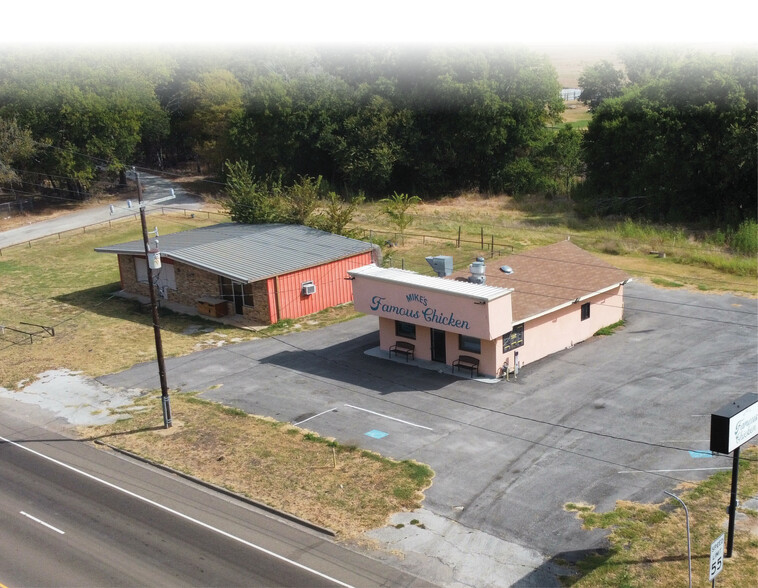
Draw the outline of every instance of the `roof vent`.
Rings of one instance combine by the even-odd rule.
[[[437,274],[438,277],[443,277],[451,275],[453,268],[453,258],[450,256],[427,256],[425,259]]]
[[[483,284],[486,282],[485,269],[484,258],[478,257],[476,261],[469,265],[469,269],[471,274],[467,280],[472,283]]]
[[[514,269],[507,265],[504,265],[500,267],[500,271],[504,273],[509,275],[514,273]]]

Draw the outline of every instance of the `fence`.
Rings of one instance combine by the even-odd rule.
[[[392,249],[399,245],[405,246],[416,243],[421,246],[438,244],[443,247],[454,248],[461,251],[465,255],[472,258],[486,254],[490,257],[500,256],[514,252],[514,245],[496,241],[494,234],[486,235],[482,226],[478,239],[463,235],[461,227],[459,227],[457,233],[452,235],[441,235],[414,233],[407,233],[401,234],[397,232],[358,228],[354,230],[358,233],[359,237],[372,242],[381,244],[388,248],[384,256],[386,264],[393,268],[395,261],[395,256]],[[422,263],[424,259],[414,254],[411,264],[412,268],[417,271],[428,270]],[[406,269],[405,258],[401,258],[399,262],[402,269]]]

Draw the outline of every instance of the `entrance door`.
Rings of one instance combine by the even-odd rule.
[[[431,360],[446,363],[446,332],[441,330],[431,329]]]

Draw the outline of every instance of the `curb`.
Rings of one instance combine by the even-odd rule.
[[[222,487],[218,486],[172,468],[152,461],[148,459],[124,449],[119,448],[101,440],[97,439],[93,442],[134,459],[183,478],[197,484],[238,500],[292,522],[331,537],[336,537],[336,533],[330,529],[316,524],[265,504],[246,497]]]

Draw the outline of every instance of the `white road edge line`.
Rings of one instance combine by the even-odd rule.
[[[20,444],[0,436],[0,440],[33,454],[90,479],[160,509],[219,534],[303,570],[347,588],[354,588],[352,585],[345,583],[290,559],[222,530],[147,498],[60,461]]]
[[[301,424],[330,412],[332,412],[336,410],[337,409],[332,408],[312,416],[308,418],[293,424],[294,426],[298,426]]]
[[[420,425],[393,417],[376,412],[363,408],[355,406],[349,404],[345,404],[345,406],[369,413],[384,418],[392,420],[415,427],[433,431],[432,428]]]
[[[65,534],[65,532],[39,519],[23,511],[19,511],[21,515],[25,516],[34,521],[60,534]]]
[[[617,474],[640,473],[658,473],[675,472],[698,471],[725,470],[731,470],[731,467],[711,467],[707,468],[698,468],[676,469],[643,470],[636,470],[618,471]]]

